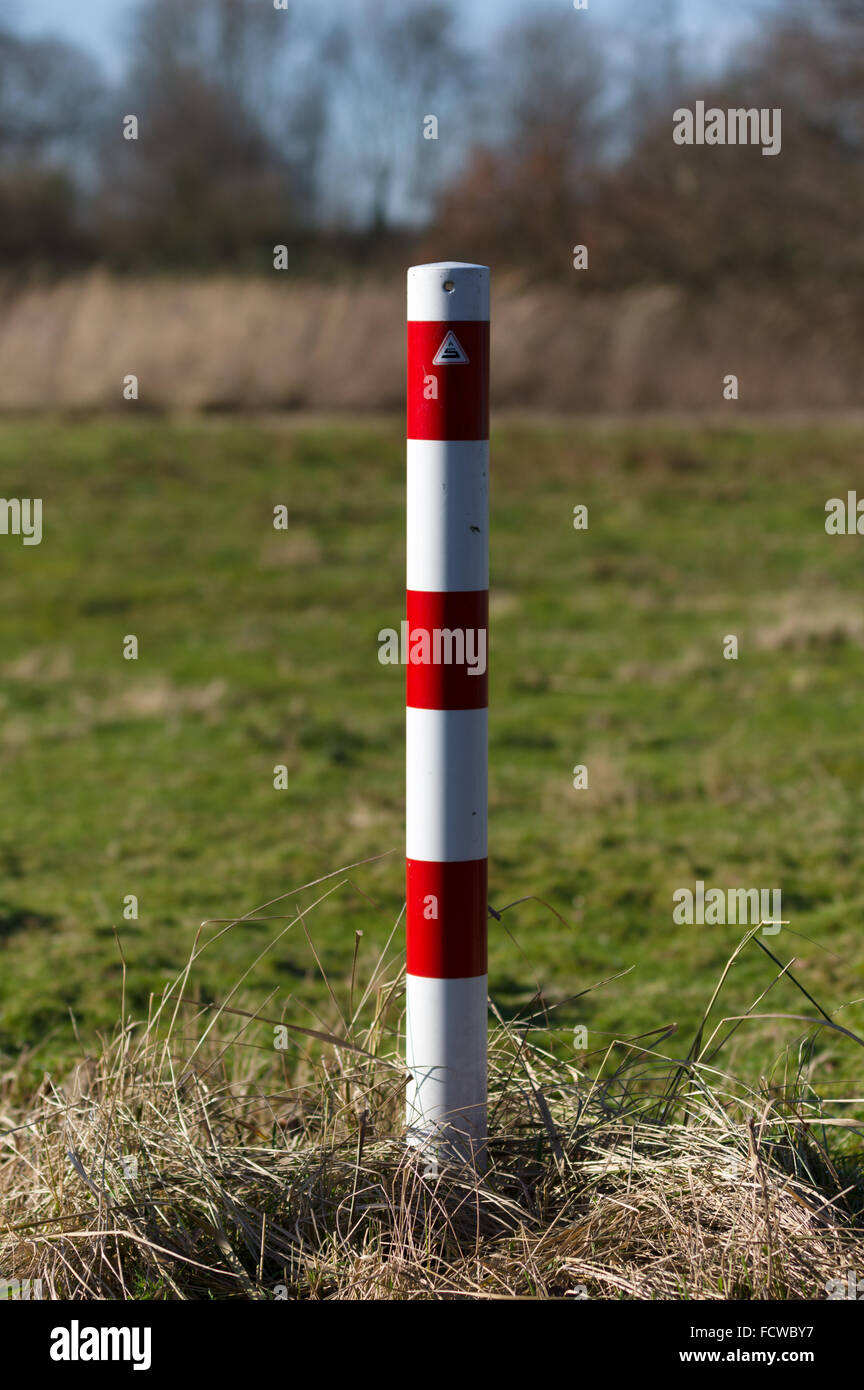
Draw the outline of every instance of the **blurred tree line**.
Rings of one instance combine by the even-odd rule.
[[[26,38],[0,26],[0,265],[19,271],[64,271],[101,263],[117,270],[268,269],[275,245],[286,245],[295,272],[324,274],[445,254],[511,267],[528,280],[572,277],[572,246],[589,246],[588,289],[672,282],[704,290],[730,278],[795,285],[852,282],[864,268],[861,238],[864,147],[864,1],[788,0],[768,11],[756,37],[709,77],[680,37],[675,0],[639,0],[625,29],[601,32],[565,7],[531,8],[482,52],[464,41],[455,0],[356,0],[335,10],[288,1],[280,11],[257,0],[141,0],[129,26],[127,71],[112,85],[85,50],[60,41]],[[782,109],[782,152],[767,158],[755,147],[681,147],[672,142],[672,112],[699,99],[715,106]],[[133,113],[139,121],[138,140],[123,139],[123,119]],[[424,138],[430,115],[438,120],[437,139]]]

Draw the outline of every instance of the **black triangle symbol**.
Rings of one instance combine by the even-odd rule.
[[[468,363],[469,358],[453,332],[449,331],[446,335],[433,359],[433,364]]]

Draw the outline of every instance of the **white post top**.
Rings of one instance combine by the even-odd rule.
[[[488,321],[490,272],[487,266],[469,263],[444,261],[410,267],[407,274],[407,320],[412,321]]]

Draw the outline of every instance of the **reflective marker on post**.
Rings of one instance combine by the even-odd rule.
[[[408,273],[407,479],[406,877],[407,965],[406,1060],[410,1077],[407,1100],[408,1139],[443,1161],[457,1159],[483,1167],[486,1135],[487,1049],[487,715],[489,344],[489,270],[485,266],[446,262],[412,267]]]

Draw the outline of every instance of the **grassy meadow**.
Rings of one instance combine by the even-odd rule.
[[[352,959],[366,979],[383,951],[398,957],[403,886],[403,672],[377,662],[377,633],[404,615],[404,429],[401,419],[208,419],[174,423],[138,414],[124,420],[7,422],[0,429],[0,492],[45,501],[42,545],[0,535],[0,1052],[35,1076],[64,1062],[118,1018],[125,960],[125,1009],[139,1017],[187,959],[202,919],[232,919],[344,866],[375,858],[288,900],[311,911],[282,935],[287,920],[206,926],[187,992],[221,1001],[249,969],[232,1002],[312,1027],[348,1008]],[[596,424],[502,420],[493,435],[490,733],[490,903],[497,909],[533,896],[490,924],[490,993],[505,1019],[549,1009],[558,1047],[567,1052],[576,1023],[588,1027],[588,1049],[677,1022],[664,1051],[683,1054],[742,928],[674,925],[672,891],[695,886],[781,888],[788,927],[762,941],[840,1025],[864,1034],[861,922],[864,905],[864,744],[860,716],[864,658],[861,539],[825,535],[824,501],[855,486],[864,428],[847,426]],[[815,1009],[754,941],[735,962],[712,1018],[753,1012],[815,1016]],[[749,1019],[727,1044],[726,1065],[780,1086],[788,1044],[794,1070],[804,1022]],[[828,1098],[859,1096],[860,1054],[853,1041],[821,1029],[808,1060],[815,1088]],[[589,790],[573,790],[574,765],[588,765]],[[588,530],[573,530],[573,507],[589,506]],[[723,660],[725,635],[738,635],[739,660]],[[138,637],[139,660],[122,659],[126,635]],[[288,530],[272,526],[276,505],[288,506]],[[275,765],[288,767],[287,789],[273,788]],[[126,896],[138,897],[138,919],[123,918]]]

